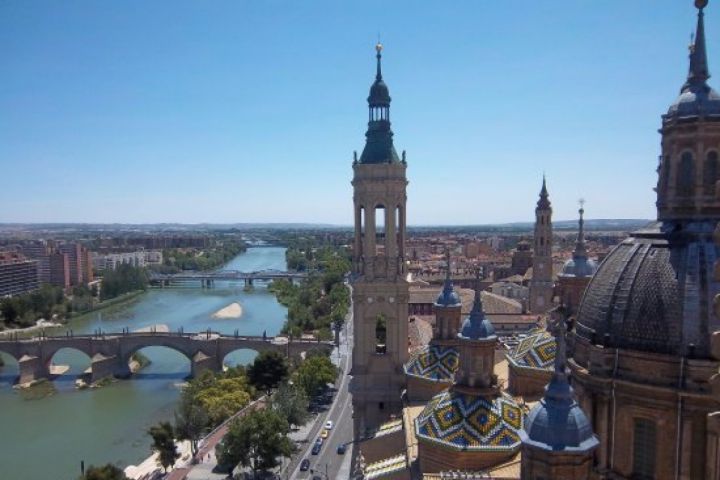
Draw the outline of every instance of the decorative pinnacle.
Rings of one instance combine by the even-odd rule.
[[[557,373],[566,374],[566,356],[567,358],[565,336],[567,329],[564,316],[561,315],[556,321],[553,327],[553,332],[556,342],[556,352],[554,362],[554,368]]]
[[[376,80],[378,81],[382,80],[381,65],[381,57],[382,57],[381,53],[383,49],[383,45],[378,41],[375,48],[376,49],[377,67]]]
[[[585,212],[584,209],[585,200],[581,198],[579,201],[580,207],[578,211],[579,215],[578,225],[579,225],[578,235],[574,255],[585,254],[586,250],[585,248],[584,231],[584,220],[583,216]]]
[[[704,26],[704,14],[703,9],[708,5],[708,0],[695,0],[695,6],[698,10],[698,17],[696,31],[694,38],[690,47],[690,63],[688,77],[686,83],[683,85],[682,92],[693,91],[704,86],[710,77],[708,66]]]
[[[450,281],[451,277],[451,258],[450,251],[449,247],[446,247],[445,251],[446,263],[447,268],[446,269],[446,280]]]

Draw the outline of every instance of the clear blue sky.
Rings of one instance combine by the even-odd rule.
[[[318,222],[350,224],[352,219],[351,152],[363,150],[368,90],[374,75],[374,44],[379,33],[385,46],[384,76],[390,88],[396,149],[408,151],[408,219],[411,224],[475,224],[531,220],[542,174],[546,171],[556,219],[575,218],[578,198],[585,197],[588,218],[653,218],[660,117],[676,96],[687,72],[687,47],[696,19],[691,0],[544,0],[440,2],[420,1],[45,1],[0,1],[0,222]],[[709,83],[720,86],[720,2],[710,2],[706,15],[710,69],[719,76]]]

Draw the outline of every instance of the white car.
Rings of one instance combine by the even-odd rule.
[[[325,429],[330,430],[331,430],[333,426],[333,422],[330,420],[328,420],[325,425]]]

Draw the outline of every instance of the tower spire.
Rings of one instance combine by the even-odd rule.
[[[546,388],[545,397],[546,400],[556,401],[571,403],[573,391],[568,381],[567,366],[567,352],[565,335],[567,330],[566,321],[566,311],[565,307],[561,305],[552,312],[551,319],[552,324],[551,327],[556,343],[556,349],[554,363],[554,371],[550,382]]]
[[[546,184],[546,177],[543,172],[543,178],[541,190],[539,194],[539,199],[537,203],[537,209],[546,209],[550,208],[549,196]]]
[[[585,200],[580,198],[579,218],[578,223],[579,227],[574,256],[586,256],[586,251],[584,233],[584,221],[583,217],[584,213],[584,206]]]
[[[393,143],[393,133],[391,129],[390,114],[390,107],[391,99],[388,88],[383,79],[381,62],[383,46],[379,41],[375,46],[376,54],[376,76],[367,99],[369,108],[368,129],[366,133],[366,145],[360,157],[359,163],[364,164],[397,163],[401,162],[400,158],[395,150]]]
[[[704,14],[703,9],[708,5],[708,0],[695,0],[695,5],[698,10],[698,17],[696,30],[693,43],[691,47],[689,56],[690,60],[689,71],[687,80],[682,89],[682,92],[690,91],[699,87],[705,86],[706,82],[710,77],[708,65],[704,26]]]
[[[382,57],[381,53],[383,49],[383,45],[378,41],[375,48],[376,50],[377,66],[376,81],[382,81],[381,63],[381,59]]]

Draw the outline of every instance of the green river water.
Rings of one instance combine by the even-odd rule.
[[[6,365],[0,368],[0,480],[74,480],[79,474],[81,459],[87,464],[115,463],[122,467],[138,463],[150,454],[147,427],[161,420],[171,419],[179,393],[178,386],[190,372],[190,361],[179,353],[165,347],[154,347],[141,350],[153,363],[129,380],[122,380],[100,389],[75,390],[74,382],[78,375],[90,365],[90,359],[79,351],[61,350],[54,356],[53,363],[70,365],[70,371],[53,382],[56,394],[30,401],[11,388],[17,374],[17,365],[10,357],[2,355]],[[165,324],[174,332],[181,326],[187,332],[204,330],[208,328],[230,334],[238,329],[240,334],[259,335],[266,331],[268,336],[278,333],[284,323],[287,311],[264,287],[258,286],[251,292],[243,292],[243,284],[217,283],[214,289],[187,288],[153,289],[127,304],[114,307],[74,321],[71,325],[75,333],[90,333],[99,328],[109,332],[128,327],[132,330],[155,324]],[[224,268],[251,271],[271,268],[285,270],[284,247],[250,248],[230,262]],[[242,306],[244,315],[238,319],[222,320],[210,318],[213,313],[237,300]],[[255,352],[244,350],[228,355],[226,364],[247,363],[254,358]]]

